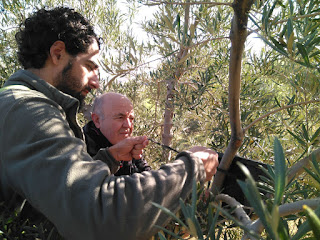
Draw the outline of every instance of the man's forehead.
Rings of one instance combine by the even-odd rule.
[[[78,54],[78,58],[82,58],[84,60],[90,61],[96,65],[99,66],[100,50],[98,44],[95,42],[89,46],[87,51],[86,53],[82,53]]]
[[[104,108],[103,108],[106,113],[112,113],[112,115],[120,114],[125,115],[130,114],[134,114],[133,106],[130,104],[126,104],[122,102],[105,102],[104,104]]]
[[[116,116],[134,116],[134,111],[132,110],[130,111],[124,111],[114,112],[113,115]]]

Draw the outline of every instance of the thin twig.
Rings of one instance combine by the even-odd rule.
[[[185,4],[192,5],[198,5],[203,4],[201,5],[218,6],[227,6],[232,7],[232,3],[213,2],[192,2],[188,3],[182,2],[172,2],[162,1],[152,0],[151,3],[146,3],[143,5],[150,6],[163,4],[172,5],[187,5]]]
[[[265,118],[269,116],[270,115],[283,110],[286,109],[301,105],[304,105],[312,103],[320,102],[320,100],[312,100],[310,101],[302,102],[289,105],[285,106],[282,107],[274,110],[258,118],[250,124],[245,128],[243,129],[244,133],[255,124]]]

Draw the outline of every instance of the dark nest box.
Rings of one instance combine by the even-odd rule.
[[[261,181],[260,176],[267,177],[265,173],[261,167],[267,169],[268,165],[261,162],[248,159],[237,156],[235,156],[231,165],[228,171],[227,171],[225,179],[223,183],[222,189],[222,193],[226,194],[234,198],[239,202],[245,206],[250,206],[249,202],[244,195],[241,188],[238,183],[237,180],[245,181],[246,177],[245,175],[236,162],[239,162],[246,166],[250,172],[253,178],[256,182]],[[221,161],[223,154],[218,152],[219,156],[219,162]],[[262,194],[266,194],[263,191]]]

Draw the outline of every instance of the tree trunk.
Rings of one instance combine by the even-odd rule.
[[[184,35],[183,40],[181,44],[180,50],[177,56],[177,66],[176,70],[173,74],[173,77],[166,81],[167,89],[167,94],[165,104],[164,122],[163,125],[162,143],[165,145],[170,146],[173,137],[172,132],[173,123],[172,121],[174,113],[175,86],[178,81],[182,75],[184,70],[183,65],[180,61],[182,59],[188,54],[188,47],[185,47],[187,43],[188,35],[187,33],[189,28],[189,24],[190,4],[186,4],[185,7],[184,32],[183,30]],[[171,153],[167,149],[163,149],[162,157],[162,161],[167,162],[171,159]],[[188,3],[191,1],[189,0],[186,2]]]
[[[241,126],[240,111],[240,99],[241,77],[241,63],[244,46],[247,36],[247,30],[248,14],[253,3],[253,0],[235,0],[233,4],[234,15],[232,22],[230,34],[231,46],[229,69],[229,114],[231,129],[231,138],[223,157],[220,163],[219,168],[227,171],[231,165],[232,161],[243,141],[244,133]],[[225,177],[225,171],[218,171],[215,176],[211,190],[216,193],[220,191]]]

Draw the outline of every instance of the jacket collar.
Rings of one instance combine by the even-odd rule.
[[[47,97],[56,102],[68,113],[71,109],[76,108],[77,111],[79,107],[79,101],[75,98],[69,95],[62,92],[36,75],[31,72],[27,70],[20,70],[15,73],[8,79],[4,85],[4,86],[15,85],[22,85],[26,86],[32,90],[35,90],[42,93]]]
[[[94,125],[93,121],[89,121],[84,127],[83,130],[86,136],[86,137],[90,137],[95,143],[98,147],[98,148],[102,148],[111,147],[112,145],[106,137],[101,133],[100,129],[96,128],[95,123]]]

